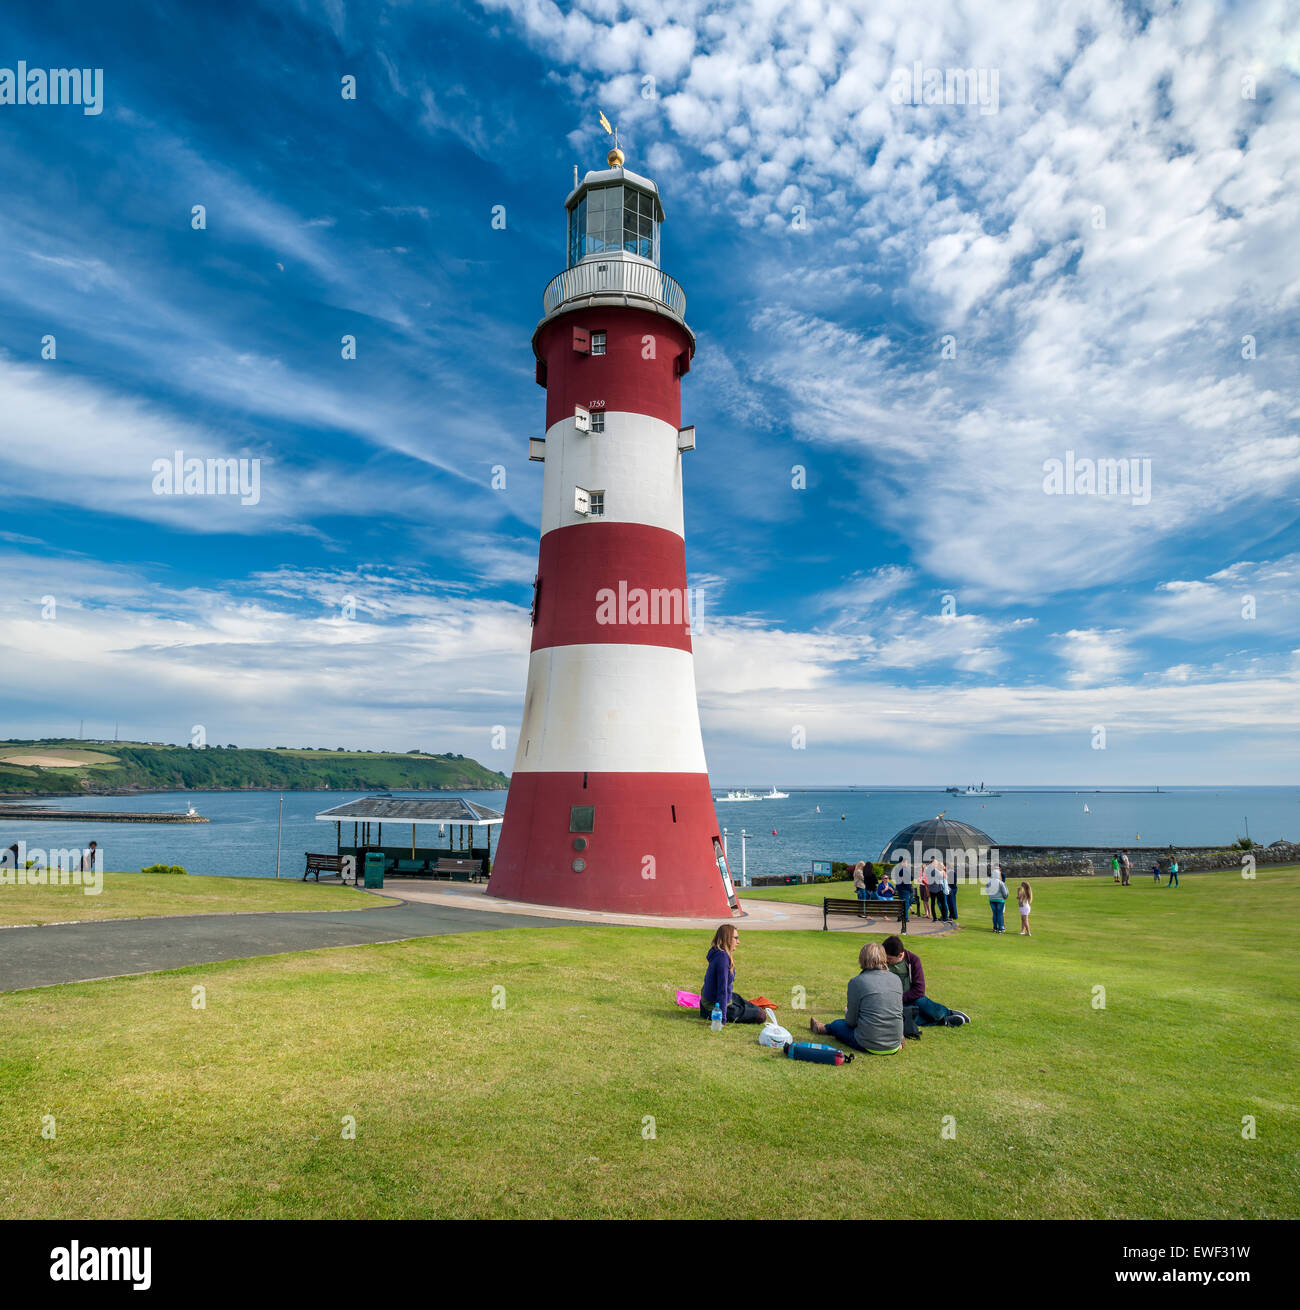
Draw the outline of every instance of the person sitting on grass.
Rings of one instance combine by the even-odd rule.
[[[966,1013],[948,1008],[925,995],[925,974],[918,956],[905,947],[899,936],[892,935],[884,939],[882,946],[888,969],[900,978],[903,988],[904,1008],[914,1008],[917,1026],[939,1025],[958,1026],[972,1022]]]
[[[722,924],[716,931],[707,955],[708,966],[700,995],[699,1013],[702,1018],[711,1019],[714,1003],[721,1007],[724,1023],[763,1023],[766,1017],[764,1011],[746,1000],[734,991],[735,966],[734,959],[739,933],[734,924]]]
[[[823,1025],[811,1017],[810,1028],[813,1034],[830,1036],[857,1051],[881,1055],[897,1053],[903,1045],[903,995],[901,983],[888,969],[884,949],[877,943],[869,942],[863,945],[859,953],[860,973],[848,983],[845,1017]]]

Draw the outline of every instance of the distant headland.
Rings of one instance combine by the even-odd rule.
[[[20,797],[246,790],[325,791],[409,790],[414,791],[482,791],[507,789],[507,776],[459,754],[404,753],[303,747],[241,748],[234,745],[181,746],[163,743],[88,741],[80,739],[0,740],[0,796]]]

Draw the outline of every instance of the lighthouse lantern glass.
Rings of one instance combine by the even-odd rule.
[[[568,260],[570,268],[589,255],[625,251],[659,264],[659,222],[656,217],[657,201],[653,195],[629,184],[615,183],[610,185],[590,187],[569,212]]]

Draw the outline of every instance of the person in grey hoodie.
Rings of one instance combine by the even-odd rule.
[[[859,955],[860,973],[848,983],[845,1017],[823,1024],[814,1018],[810,1019],[810,1029],[816,1035],[828,1035],[858,1051],[874,1054],[893,1054],[901,1050],[903,1043],[903,988],[900,979],[888,969],[884,949],[879,943],[869,942],[862,947]]]
[[[1008,889],[1002,877],[1000,866],[994,865],[984,889],[991,905],[994,933],[1005,933],[1004,914],[1005,903],[1008,897]]]

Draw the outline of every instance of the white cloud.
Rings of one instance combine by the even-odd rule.
[[[620,113],[657,163],[672,164],[675,213],[707,207],[741,229],[771,233],[737,240],[765,308],[754,316],[755,343],[732,363],[743,387],[761,380],[798,437],[861,455],[863,492],[877,511],[923,501],[911,538],[917,563],[936,576],[1003,599],[1026,599],[1128,579],[1219,513],[1276,503],[1300,489],[1293,355],[1300,269],[1290,255],[1300,243],[1300,85],[1281,61],[1288,44],[1287,6],[1276,1],[1229,13],[1202,2],[1151,13],[1140,27],[1127,6],[1084,0],[949,9],[939,26],[905,0],[858,9],[816,4],[579,3],[566,15],[539,0],[490,0],[591,95],[613,83]],[[1042,462],[1071,448],[1092,457],[1151,457],[1155,492],[1150,506],[1042,495]],[[998,70],[1000,111],[891,103],[890,75],[913,64]],[[656,102],[640,100],[636,75],[647,67],[649,34],[670,24],[696,34],[690,66]],[[852,294],[859,285],[895,287],[900,329],[861,329]],[[792,204],[807,205],[809,233],[790,231]],[[1242,98],[1243,71],[1259,76],[1258,98]],[[956,338],[957,359],[939,359],[939,336]],[[1245,333],[1262,343],[1254,361],[1239,354]],[[694,151],[705,166],[679,169],[676,158]]]
[[[1128,647],[1125,634],[1118,630],[1072,629],[1058,638],[1058,652],[1066,667],[1065,680],[1074,685],[1089,686],[1100,683],[1109,683],[1134,663],[1134,657]]]

